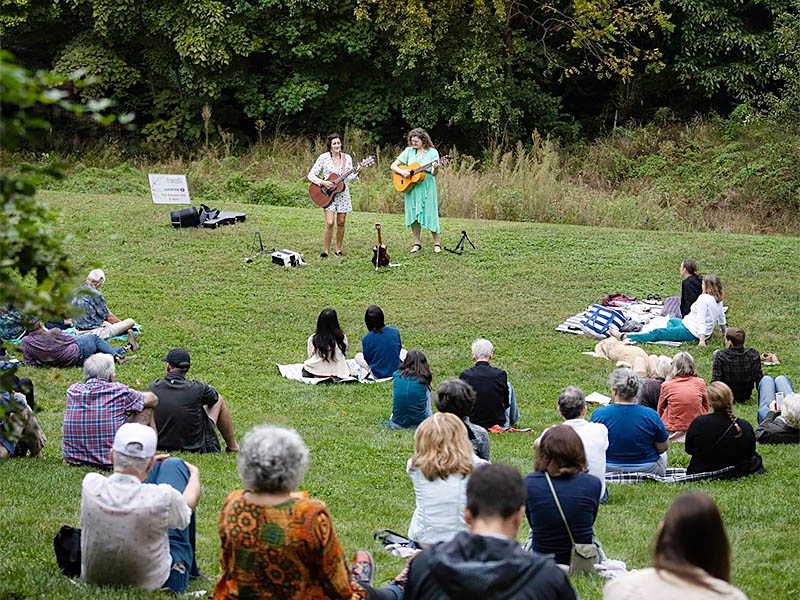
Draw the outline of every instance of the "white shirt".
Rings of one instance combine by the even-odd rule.
[[[712,335],[715,326],[718,322],[722,326],[726,326],[726,320],[722,302],[717,302],[714,296],[703,292],[692,305],[689,313],[682,320],[683,325],[698,339],[701,335],[708,337]]]
[[[583,444],[587,462],[587,469],[588,473],[600,479],[602,485],[600,495],[600,499],[604,496],[606,489],[605,475],[606,469],[606,451],[609,444],[607,427],[603,424],[590,422],[582,418],[564,420],[563,424],[573,428],[580,438]],[[537,441],[538,443],[546,431],[551,428],[547,427]]]
[[[306,370],[315,375],[322,376],[335,376],[341,378],[346,378],[350,376],[350,369],[348,365],[346,357],[337,344],[334,349],[334,356],[332,361],[325,361],[316,353],[312,342],[313,334],[308,338],[307,347],[307,353],[309,358],[303,363]],[[344,338],[345,347],[348,347],[346,334]]]
[[[637,600],[644,598],[651,600],[673,600],[677,598],[684,600],[747,600],[747,596],[738,589],[726,582],[715,578],[698,568],[696,569],[718,592],[696,585],[663,570],[657,571],[652,567],[635,571],[607,583],[603,592],[603,600]]]
[[[144,484],[135,476],[116,473],[106,477],[97,473],[89,473],[83,478],[81,506],[81,578],[89,583],[101,585],[108,584],[129,585],[149,590],[159,590],[168,578],[171,567],[168,533],[169,528],[183,529],[188,526],[191,518],[191,511],[182,494],[168,484]]]
[[[411,468],[411,458],[407,464],[407,472],[411,478],[416,498],[416,505],[408,531],[408,537],[417,542],[431,544],[452,539],[459,532],[469,530],[464,514],[468,476],[456,474],[445,479],[427,480],[420,470]],[[473,464],[477,466],[488,462],[473,455]]]

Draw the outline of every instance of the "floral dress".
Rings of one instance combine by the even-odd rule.
[[[340,156],[344,157],[344,163],[339,169],[335,166],[330,152],[325,152],[318,157],[307,176],[312,183],[319,185],[323,180],[328,178],[333,173],[340,175],[353,167],[352,156],[340,152]],[[352,206],[350,194],[347,184],[345,184],[345,188],[341,193],[337,194],[333,202],[325,210],[340,213],[347,213],[352,211]],[[354,172],[346,178],[346,182],[358,179],[358,173]],[[322,178],[317,176],[322,171]]]

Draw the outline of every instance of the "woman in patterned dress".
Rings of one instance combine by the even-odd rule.
[[[410,131],[408,138],[409,147],[405,149],[391,165],[391,169],[400,175],[406,177],[411,173],[407,170],[399,168],[401,164],[406,165],[416,162],[421,164],[434,163],[427,172],[424,180],[414,185],[409,191],[405,192],[405,218],[406,226],[411,227],[414,238],[414,243],[411,249],[411,253],[416,253],[422,249],[420,237],[421,228],[429,229],[432,234],[435,253],[440,253],[438,203],[438,198],[435,177],[438,170],[439,153],[433,146],[429,135],[423,128],[415,128]]]
[[[327,136],[326,146],[328,151],[319,156],[307,176],[312,183],[331,189],[335,186],[326,179],[333,173],[340,175],[353,167],[353,161],[351,156],[342,152],[342,137],[337,133],[333,133]],[[320,258],[325,258],[329,255],[334,225],[334,213],[336,216],[336,222],[337,228],[336,235],[335,256],[341,256],[345,228],[346,214],[353,210],[349,190],[346,183],[344,190],[336,196],[333,202],[324,209],[325,219],[324,248]],[[361,168],[360,166],[354,173],[347,177],[346,181],[356,180]],[[322,178],[317,176],[322,172]]]

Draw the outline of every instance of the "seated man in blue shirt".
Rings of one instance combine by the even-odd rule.
[[[397,370],[405,355],[398,329],[385,325],[384,314],[381,308],[375,305],[370,305],[366,311],[365,320],[368,332],[362,339],[362,353],[358,353],[355,359],[360,366],[371,370],[373,376],[377,379],[389,377]]]
[[[138,350],[138,346],[131,330],[135,324],[134,318],[121,320],[110,311],[102,293],[98,290],[105,280],[105,273],[100,269],[94,269],[88,275],[85,283],[77,289],[71,303],[78,313],[73,320],[73,324],[78,331],[77,336],[94,334],[105,340],[129,331],[129,342],[134,350]]]

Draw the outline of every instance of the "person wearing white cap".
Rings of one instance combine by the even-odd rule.
[[[105,280],[105,273],[100,269],[94,269],[89,273],[85,282],[75,291],[71,304],[76,310],[78,314],[73,318],[73,325],[78,330],[77,336],[96,334],[102,339],[108,339],[124,333],[128,331],[128,339],[134,351],[139,349],[132,330],[135,324],[135,320],[130,318],[122,320],[117,317],[110,311],[102,293],[98,290]]]
[[[107,477],[97,473],[89,473],[83,478],[81,505],[81,578],[92,585],[128,585],[150,590],[169,590],[176,593],[184,592],[190,576],[200,576],[194,557],[195,520],[193,513],[201,493],[200,479],[197,467],[182,460],[164,455],[155,456],[157,437],[155,429],[138,423],[126,423],[117,430],[111,452],[114,473]]]

